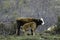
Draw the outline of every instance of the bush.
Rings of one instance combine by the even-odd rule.
[[[11,21],[8,25],[8,22],[7,24],[2,22],[0,22],[0,34],[5,35],[11,35],[16,33],[16,29],[17,25],[16,27],[16,22]]]
[[[0,24],[0,34],[2,34],[3,33],[5,24],[4,25],[1,21]]]
[[[10,28],[11,33],[9,34],[15,34],[16,32],[17,25],[15,21],[14,23],[12,20],[11,25],[11,30]]]
[[[58,18],[57,27],[57,28],[56,32],[60,33],[60,16],[56,17]]]
[[[48,28],[45,32],[45,33],[54,34],[60,34],[60,16],[57,17],[58,21],[55,27],[55,25],[54,25]]]

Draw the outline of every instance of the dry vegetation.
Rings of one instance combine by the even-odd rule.
[[[60,0],[0,0],[0,40],[60,40],[60,15],[59,17],[60,13]],[[31,17],[38,18],[43,17],[46,22],[46,24],[45,26],[48,27],[46,25],[49,25],[55,23],[56,19],[57,21],[56,17],[58,16],[58,21],[56,25],[57,25],[57,29],[56,27],[55,30],[47,32],[49,33],[41,32],[43,33],[38,33],[38,36],[36,33],[36,36],[17,36],[15,35],[16,31],[16,25],[15,18],[23,16],[24,17],[25,17]],[[5,22],[6,20],[6,24]],[[51,27],[53,27],[52,25]],[[53,19],[53,20],[52,21],[52,19]],[[48,23],[47,24],[47,22],[48,22]],[[39,29],[39,31],[40,31],[40,30]]]
[[[59,30],[60,30],[59,27],[60,25],[57,25],[58,27],[56,28],[56,30],[51,31],[50,33],[44,33],[43,31],[42,33],[38,33],[35,36],[29,35],[29,36],[24,36],[23,34],[22,36],[17,36],[17,35],[15,35],[16,23],[15,22],[11,22],[10,28],[5,27],[5,25],[3,23],[0,23],[0,30],[3,30],[1,32],[3,32],[1,33],[2,35],[0,35],[0,40],[60,40],[60,34],[51,34],[54,31],[60,32]],[[60,18],[58,18],[58,24],[59,24],[60,21]],[[6,35],[6,31],[8,35]],[[4,33],[5,30],[5,33]],[[53,27],[53,26],[52,26]],[[10,33],[9,33],[10,32]],[[2,33],[3,33],[3,34]],[[11,35],[12,34],[12,35]]]

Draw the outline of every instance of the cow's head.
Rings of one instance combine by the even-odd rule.
[[[37,21],[36,21],[38,25],[44,25],[44,21],[43,18],[39,18],[41,19],[37,19]]]

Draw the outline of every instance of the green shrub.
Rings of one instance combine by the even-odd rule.
[[[2,27],[6,26],[1,22],[0,23],[0,30],[4,28]]]
[[[10,25],[11,25],[10,28],[10,34],[15,34],[16,33],[16,29],[17,25],[15,21],[14,23],[13,20]]]
[[[9,35],[10,34],[11,35],[16,33],[16,29],[17,25],[16,27],[16,22],[11,21],[9,24],[6,24],[2,22],[0,22],[0,34],[4,35],[8,34]]]
[[[60,29],[60,16],[58,16],[58,20],[57,25]]]
[[[57,17],[58,21],[57,24],[57,28],[56,32],[60,33],[60,16]]]

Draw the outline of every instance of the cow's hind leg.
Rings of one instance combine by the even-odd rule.
[[[20,23],[18,21],[17,24],[16,35],[20,35]]]
[[[16,30],[16,35],[19,35],[20,33],[20,27],[18,26]]]

